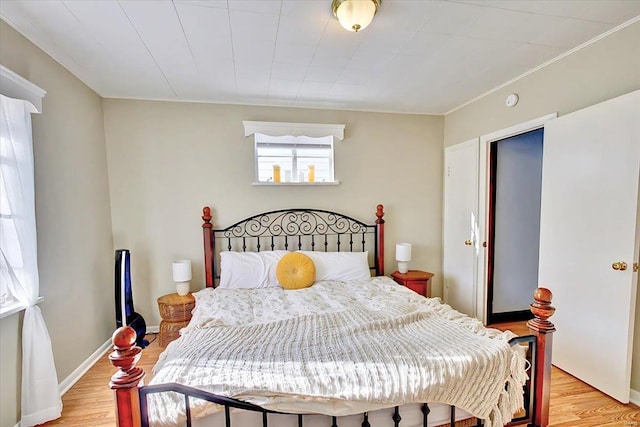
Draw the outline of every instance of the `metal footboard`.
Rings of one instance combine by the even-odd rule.
[[[142,427],[150,426],[147,402],[147,396],[154,393],[173,392],[183,395],[185,404],[185,427],[192,427],[192,421],[189,398],[195,398],[204,400],[224,406],[225,427],[233,427],[231,419],[231,408],[262,413],[262,427],[269,427],[269,414],[289,415],[297,418],[297,427],[304,427],[304,420],[307,415],[286,413],[268,410],[253,404],[217,395],[175,383],[168,383],[141,387],[139,391],[140,397],[140,410]],[[400,414],[400,408],[395,406],[389,422],[388,426],[401,427],[402,418]],[[423,415],[423,427],[427,427],[431,410],[425,402],[420,408]],[[371,427],[368,412],[363,412],[361,427]],[[455,427],[455,406],[450,406],[450,427]],[[332,416],[330,427],[339,427],[339,417]],[[477,419],[477,426],[483,426],[481,420]],[[238,427],[249,427],[245,424]]]

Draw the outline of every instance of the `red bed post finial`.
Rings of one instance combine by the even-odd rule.
[[[534,316],[534,318],[528,321],[527,325],[537,341],[536,360],[536,370],[533,374],[535,379],[535,407],[532,421],[534,426],[545,427],[549,425],[549,406],[551,375],[552,341],[553,333],[556,330],[554,324],[548,320],[555,313],[555,307],[551,306],[552,292],[546,288],[537,288],[534,292],[534,302],[530,305],[530,309]]]
[[[375,222],[377,229],[377,259],[376,261],[377,267],[376,276],[384,276],[384,228],[385,220],[383,219],[384,213],[384,208],[382,204],[377,204],[376,216],[377,218]]]
[[[210,207],[206,206],[204,207],[203,208],[203,214],[202,218],[204,222],[202,226],[204,228],[212,228],[211,219],[212,219]]]
[[[202,218],[204,222],[202,226],[203,230],[205,275],[205,279],[206,287],[213,287],[214,283],[213,272],[213,256],[214,252],[213,241],[213,225],[211,222],[212,219],[210,207],[206,206],[203,209],[203,214]]]
[[[118,368],[118,371],[112,376],[109,384],[110,388],[114,390],[114,394],[116,406],[116,425],[119,427],[139,427],[141,424],[140,413],[140,403],[138,389],[142,384],[141,383],[145,373],[141,368],[135,366],[140,359],[142,349],[135,345],[136,341],[136,333],[134,329],[128,326],[124,326],[117,329],[112,335],[113,351],[109,356],[109,360],[114,367]]]

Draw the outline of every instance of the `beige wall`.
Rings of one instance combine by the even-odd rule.
[[[437,273],[436,288],[440,292],[441,260],[441,214],[443,117],[387,114],[323,110],[136,101],[105,99],[103,103],[111,193],[114,242],[116,247],[126,247],[132,250],[132,276],[136,308],[152,326],[159,323],[156,298],[175,289],[171,276],[171,260],[184,258],[191,259],[193,264],[192,289],[199,289],[203,282],[201,210],[204,205],[214,206],[214,222],[223,227],[254,213],[286,207],[312,207],[336,210],[373,223],[376,205],[383,202],[386,213],[386,273],[395,271],[394,244],[400,241],[412,242],[414,246],[412,266]],[[335,143],[335,170],[339,186],[263,187],[253,186],[253,138],[243,136],[242,120],[325,123],[346,123],[345,139]]]
[[[553,112],[563,115],[629,92],[640,88],[640,21],[629,26],[508,86],[461,109],[445,116],[445,147],[523,122]],[[638,297],[635,326],[632,377],[632,388],[640,391],[640,291]],[[506,96],[511,93],[519,93],[520,101],[515,108],[507,108],[504,103]]]
[[[629,92],[640,87],[640,21],[604,38],[481,99],[445,116],[445,147],[554,112],[563,115]],[[505,99],[509,93],[518,93],[520,98],[518,105],[510,109],[505,104]]]
[[[33,128],[40,291],[44,299],[41,307],[51,338],[59,381],[63,380],[108,339],[114,328],[113,297],[113,254],[108,183],[101,98],[75,77],[5,23],[0,20],[0,63],[47,91],[43,104],[43,114],[33,116]],[[0,350],[1,372],[0,426],[13,426],[18,421],[20,394],[20,313],[0,320]]]

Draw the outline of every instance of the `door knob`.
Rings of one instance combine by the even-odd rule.
[[[466,240],[464,243],[469,246],[472,245],[472,240]]]
[[[612,265],[612,268],[617,271],[624,271],[627,269],[627,265],[626,262],[622,261],[618,262],[614,262]]]

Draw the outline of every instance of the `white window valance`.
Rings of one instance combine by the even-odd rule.
[[[7,68],[1,65],[0,66],[0,82],[1,94],[8,97],[27,101],[34,106],[38,113],[42,113],[42,98],[46,95],[46,91]]]
[[[320,137],[332,136],[340,140],[344,140],[344,124],[332,124],[300,123],[271,122],[249,121],[243,121],[245,136],[249,136],[258,133],[271,136],[305,136],[317,138]]]

